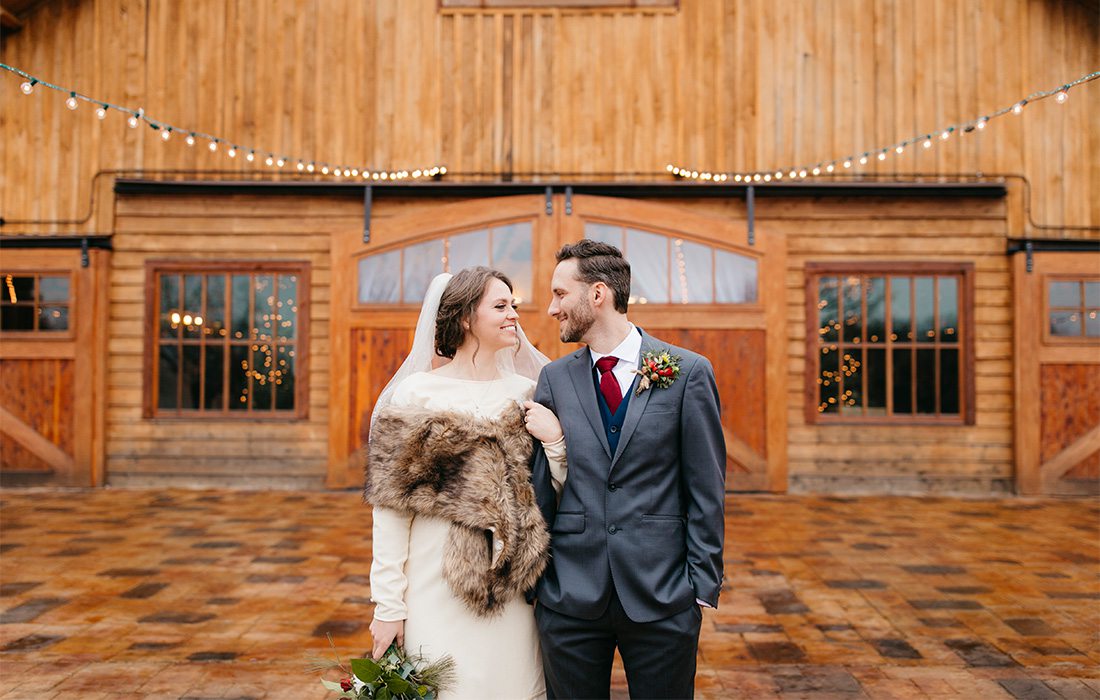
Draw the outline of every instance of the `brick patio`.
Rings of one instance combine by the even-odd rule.
[[[720,611],[708,611],[704,621],[697,688],[699,698],[1100,698],[1100,501],[1090,500],[781,497],[737,495],[727,503],[727,586]],[[3,491],[0,498],[0,698],[332,698],[305,669],[309,656],[327,653],[327,631],[344,657],[369,649],[370,516],[356,494],[169,490]],[[626,697],[623,676],[616,672],[617,696]]]

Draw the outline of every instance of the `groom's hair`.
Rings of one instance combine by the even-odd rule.
[[[621,251],[615,246],[585,238],[573,244],[566,244],[557,253],[557,263],[574,258],[578,261],[577,274],[579,279],[586,284],[602,282],[612,291],[615,309],[621,313],[627,313],[631,281],[630,265],[623,256]]]
[[[497,279],[505,283],[509,290],[513,290],[513,285],[509,278],[501,272],[484,266],[463,269],[455,274],[446,286],[441,296],[436,319],[435,348],[437,354],[443,357],[453,359],[458,349],[466,339],[468,331],[464,327],[464,323],[472,321],[475,312],[486,292],[486,288],[492,279]]]

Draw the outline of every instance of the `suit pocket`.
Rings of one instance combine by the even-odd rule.
[[[643,522],[651,522],[657,524],[661,523],[670,524],[684,524],[686,519],[678,515],[668,514],[643,514],[641,518]]]
[[[567,512],[558,512],[555,517],[551,532],[561,534],[576,534],[583,533],[586,528],[586,514],[582,512],[581,513]]]

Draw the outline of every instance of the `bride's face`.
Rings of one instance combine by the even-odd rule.
[[[513,296],[507,285],[499,279],[493,278],[486,286],[485,292],[475,311],[471,322],[470,333],[476,338],[480,348],[494,352],[501,349],[512,347],[516,344],[518,336],[517,330],[518,314],[513,303]]]

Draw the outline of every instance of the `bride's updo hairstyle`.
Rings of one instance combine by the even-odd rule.
[[[437,355],[450,359],[454,358],[458,349],[464,342],[469,331],[465,326],[469,325],[484,295],[489,282],[493,279],[501,280],[511,291],[513,286],[509,278],[499,271],[483,266],[462,269],[451,278],[442,294],[436,319],[435,348]]]

